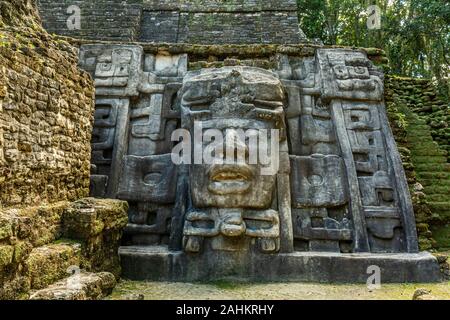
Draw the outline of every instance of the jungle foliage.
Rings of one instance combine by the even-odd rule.
[[[385,50],[390,60],[391,72],[400,76],[431,78],[439,84],[440,92],[449,98],[450,92],[450,1],[446,0],[297,0],[299,5],[299,16],[302,29],[310,39],[321,39],[325,44],[334,45],[344,45],[362,47],[376,47]],[[375,3],[381,10],[381,30],[369,30],[366,23],[372,14],[366,9]]]

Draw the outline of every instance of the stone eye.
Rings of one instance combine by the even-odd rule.
[[[150,185],[154,185],[158,184],[161,180],[162,178],[162,174],[157,172],[153,172],[146,175],[145,175],[143,180],[145,184]]]

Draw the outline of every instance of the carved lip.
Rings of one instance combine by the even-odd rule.
[[[251,182],[254,176],[254,173],[251,168],[247,165],[239,164],[233,165],[215,165],[211,166],[207,173],[209,177],[210,183],[208,187],[209,191],[215,194],[221,195],[232,194],[239,194],[247,192],[251,186]]]

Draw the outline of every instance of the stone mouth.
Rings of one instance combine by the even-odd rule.
[[[233,194],[239,194],[247,192],[251,186],[251,181],[253,180],[254,174],[253,170],[247,165],[214,165],[208,170],[208,174],[210,182],[208,189],[211,193],[220,195]]]

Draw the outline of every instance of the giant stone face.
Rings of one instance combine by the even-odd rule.
[[[386,115],[383,99],[383,74],[370,60],[365,52],[350,49],[317,47],[298,51],[263,53],[265,61],[235,60],[235,49],[211,58],[220,59],[210,64],[203,61],[204,56],[191,53],[157,51],[134,45],[97,45],[82,46],[80,62],[96,79],[96,106],[92,159],[92,192],[94,196],[118,198],[129,201],[129,220],[121,253],[125,275],[141,279],[200,280],[234,277],[263,280],[331,279],[336,276],[335,270],[348,270],[339,275],[340,280],[367,279],[366,268],[383,260],[358,253],[415,253],[418,245],[413,210],[401,161]],[[416,280],[417,258],[410,259],[401,254],[383,267],[384,277],[391,266],[390,279],[399,280],[398,266],[404,262],[412,268],[405,275]],[[187,71],[198,66],[234,64],[258,65],[273,70],[238,66]],[[348,263],[354,263],[356,267],[347,269]],[[362,276],[354,270],[363,270]]]
[[[263,174],[262,170],[264,166],[258,160],[257,163],[249,161],[250,154],[259,151],[261,145],[255,143],[259,133],[267,131],[267,145],[270,147],[272,140],[271,129],[279,129],[281,138],[284,133],[284,117],[283,104],[284,94],[280,80],[272,73],[261,69],[246,67],[227,67],[219,69],[208,69],[186,75],[182,90],[182,111],[185,128],[191,131],[193,139],[197,139],[194,128],[201,128],[203,135],[203,150],[211,143],[208,138],[208,131],[215,130],[221,133],[224,141],[220,154],[211,153],[217,161],[207,164],[192,164],[190,170],[190,178],[191,192],[194,206],[201,208],[207,207],[267,209],[272,205],[276,179],[276,172],[269,174]],[[234,161],[226,161],[228,149],[238,154],[233,157]],[[193,153],[202,151],[194,148]],[[267,156],[273,150],[267,149]]]

